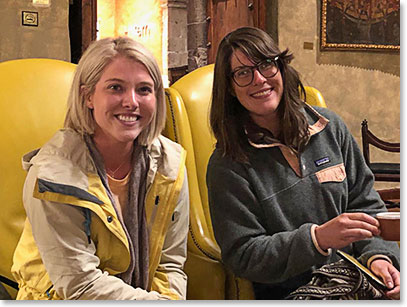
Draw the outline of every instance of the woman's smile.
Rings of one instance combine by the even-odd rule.
[[[137,121],[141,119],[141,116],[136,114],[128,114],[130,115],[123,114],[122,114],[114,116],[121,122],[127,125],[136,123]]]
[[[272,88],[268,88],[268,89],[261,90],[256,92],[250,95],[253,97],[256,98],[265,98],[269,97],[272,93],[273,89]]]

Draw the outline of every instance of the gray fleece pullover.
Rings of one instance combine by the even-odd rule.
[[[249,139],[253,146],[248,145],[249,164],[235,162],[224,156],[216,148],[210,159],[207,172],[207,183],[210,209],[215,237],[221,249],[223,262],[237,275],[257,283],[294,289],[304,284],[310,280],[312,269],[340,260],[334,250],[328,255],[320,253],[312,241],[311,228],[313,224],[320,225],[345,212],[363,212],[373,216],[377,213],[386,210],[384,204],[373,187],[374,178],[364,159],[356,142],[341,119],[331,111],[325,108],[311,107],[307,105],[304,109],[310,128],[312,137],[299,157],[289,153],[284,145],[267,141],[267,136],[259,134]],[[377,254],[387,255],[398,269],[400,265],[400,253],[398,245],[394,242],[387,242],[378,237],[354,243],[343,250],[355,256],[365,265],[370,257]]]

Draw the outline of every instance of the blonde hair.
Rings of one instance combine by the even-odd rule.
[[[164,127],[166,114],[164,96],[164,89],[160,70],[156,61],[152,53],[141,44],[128,37],[119,37],[115,38],[106,38],[93,42],[83,54],[76,68],[68,99],[68,106],[64,124],[64,128],[71,128],[81,134],[87,134],[92,135],[94,132],[95,122],[91,111],[86,104],[86,99],[94,93],[96,84],[100,79],[107,65],[111,63],[114,58],[118,56],[123,56],[136,61],[144,65],[153,79],[156,96],[156,111],[149,125],[142,131],[138,137],[138,143],[142,145],[150,145],[153,141],[161,132]]]

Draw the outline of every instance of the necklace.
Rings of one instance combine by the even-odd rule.
[[[125,163],[127,162],[127,158],[125,158],[123,162],[114,170],[111,169],[106,167],[107,171],[108,174],[115,179],[118,179],[115,176],[116,172],[120,170]]]

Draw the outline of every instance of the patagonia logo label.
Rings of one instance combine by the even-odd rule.
[[[314,162],[316,166],[320,166],[324,164],[329,163],[330,161],[329,157],[326,157],[319,159],[315,161]]]

